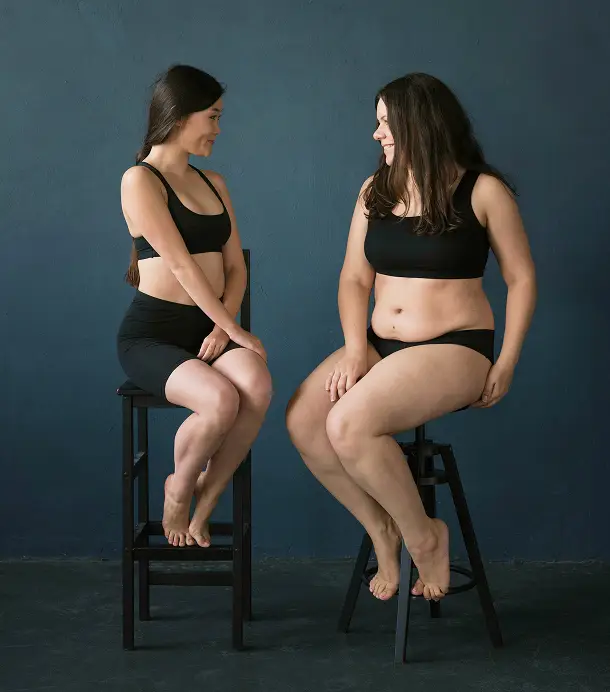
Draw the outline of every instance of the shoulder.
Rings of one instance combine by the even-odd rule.
[[[372,183],[374,176],[369,176],[362,184],[358,194],[357,203],[361,206],[364,211],[365,205],[364,198]]]
[[[361,186],[360,191],[360,196],[368,189],[372,182],[375,176],[371,175],[365,180]]]
[[[163,188],[160,180],[149,170],[143,166],[134,165],[126,170],[123,175],[121,181],[121,189],[124,191],[136,191],[141,190]]]
[[[134,204],[138,207],[149,206],[157,201],[167,204],[168,202],[167,193],[162,182],[149,170],[142,166],[132,166],[124,172],[121,180],[120,193],[122,205],[126,209],[132,208]]]
[[[514,199],[513,193],[501,180],[493,175],[485,173],[480,173],[477,178],[473,190],[473,197],[484,203],[493,203],[496,201],[504,202],[510,199]]]

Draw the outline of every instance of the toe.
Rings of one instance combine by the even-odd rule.
[[[195,541],[190,533],[187,533],[186,536],[186,545],[188,546],[192,546],[196,545],[196,541]]]
[[[182,533],[180,533],[179,536],[179,547],[184,547],[186,544],[186,534]]]
[[[196,543],[199,547],[205,547],[202,535],[199,533],[193,533],[192,536]]]

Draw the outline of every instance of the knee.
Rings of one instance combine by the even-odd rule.
[[[285,416],[286,427],[292,442],[299,451],[303,452],[308,449],[315,438],[317,433],[324,431],[323,422],[316,417],[315,412],[298,389],[287,405]]]
[[[365,433],[364,422],[354,409],[342,404],[341,399],[329,413],[326,420],[326,431],[329,440],[335,452],[342,462],[348,462],[359,457]]]
[[[223,379],[218,380],[206,393],[204,405],[197,411],[206,422],[206,424],[214,427],[219,433],[223,433],[230,429],[236,418],[239,410],[240,400],[239,394],[236,388],[227,380]]]
[[[270,405],[273,394],[273,386],[271,376],[269,370],[265,367],[261,367],[252,370],[245,379],[241,386],[241,393],[242,403],[246,403],[248,407],[263,415],[265,414]]]

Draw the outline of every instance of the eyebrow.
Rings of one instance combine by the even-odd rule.
[[[209,110],[211,110],[217,113],[222,113],[222,109],[219,109],[214,107]]]

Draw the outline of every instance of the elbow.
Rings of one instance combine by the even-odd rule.
[[[189,255],[183,256],[167,258],[167,264],[170,270],[179,281],[186,276],[192,272],[194,264],[193,258]]]
[[[371,291],[373,282],[367,280],[362,277],[351,274],[347,274],[342,272],[339,281],[339,289],[354,290],[359,290],[368,293]]]
[[[531,271],[526,271],[512,276],[506,277],[506,284],[509,291],[517,291],[530,294],[535,301],[537,294],[537,282],[534,269],[532,267]]]

